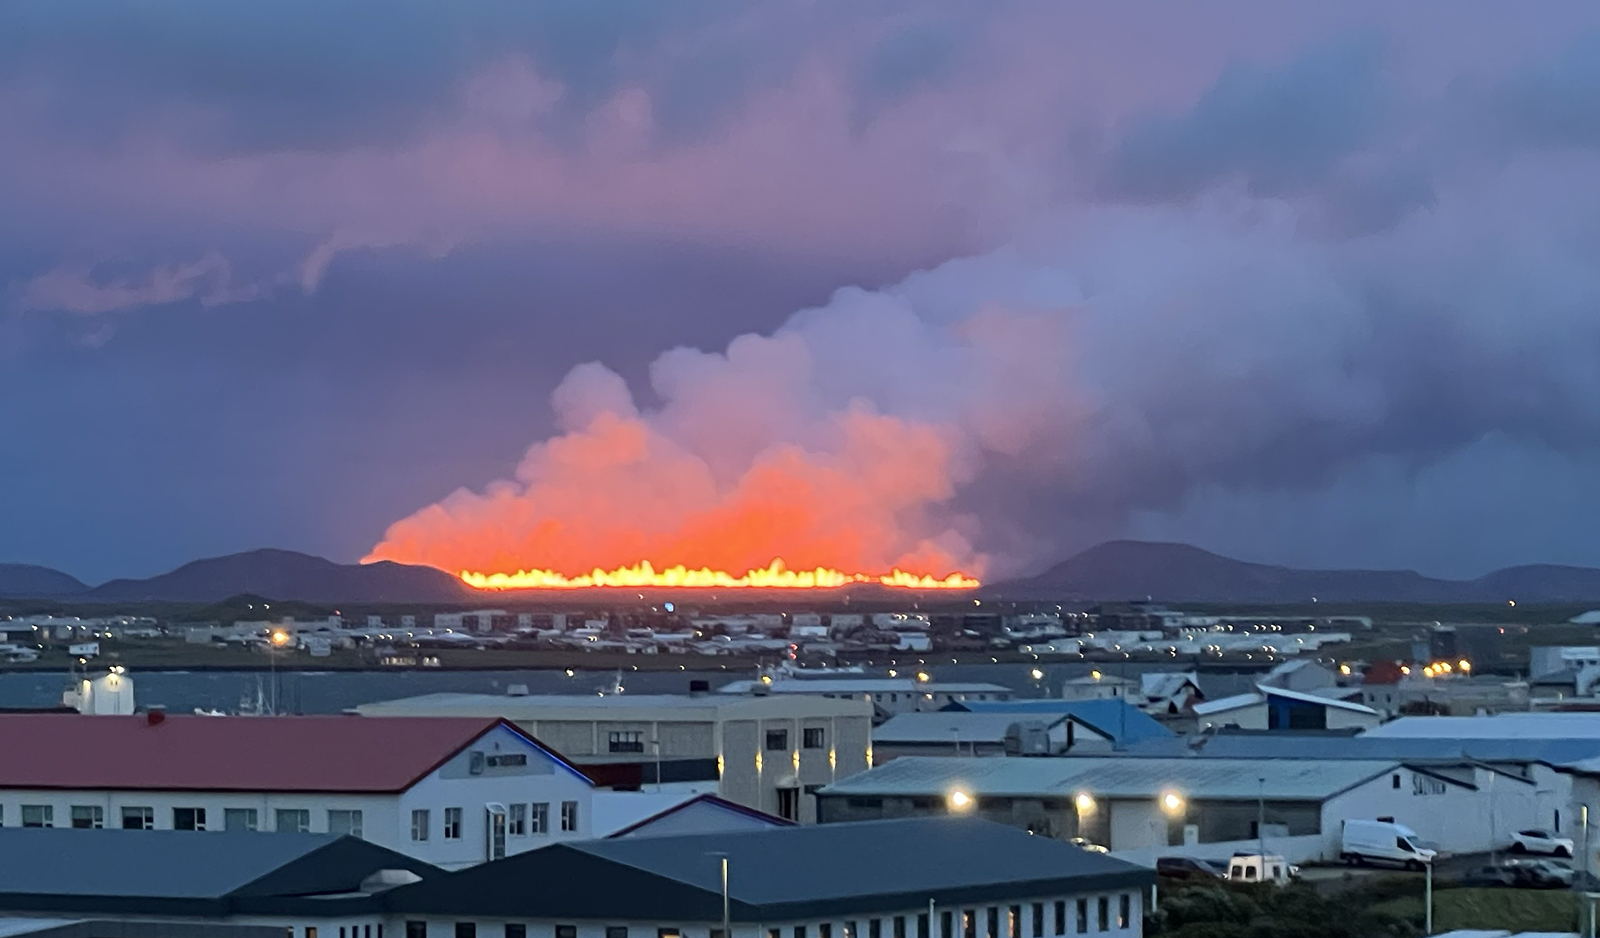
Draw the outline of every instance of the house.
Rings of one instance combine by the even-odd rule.
[[[1257,851],[1263,838],[1268,852],[1282,854],[1294,862],[1338,859],[1343,820],[1392,816],[1451,852],[1484,852],[1500,833],[1534,825],[1538,800],[1535,782],[1474,764],[1435,765],[1384,759],[1267,759],[1120,756],[1037,759],[903,758],[831,785],[818,795],[823,824],[885,818],[972,814],[1054,839],[1084,838],[1108,847],[1114,854],[1148,863],[1170,850],[1189,856],[1224,859],[1239,850]]]
[[[622,938],[647,935],[711,938],[722,934],[724,915],[735,938],[864,938],[951,938],[1092,933],[1126,937],[1142,934],[1145,903],[1155,879],[1153,870],[974,818],[929,818],[858,824],[795,827],[730,834],[605,840],[562,845],[394,890],[384,900],[395,928],[403,921],[408,938],[439,938],[467,934],[500,935],[509,924],[520,934],[566,938]],[[726,907],[721,889],[724,869],[727,876]]]
[[[728,801],[711,794],[665,796],[668,800],[650,808],[646,814],[638,814],[637,806],[649,793],[600,793],[596,795],[594,816],[595,836],[612,838],[722,833],[793,826],[793,822]]]
[[[926,818],[851,825],[790,826],[740,832],[608,839],[558,844],[446,874],[353,839],[310,835],[202,837],[180,832],[0,830],[0,916],[111,915],[188,924],[192,930],[170,938],[213,938],[193,931],[195,923],[273,926],[276,938],[501,938],[665,938],[859,938],[935,938],[1096,935],[1129,938],[1139,935],[1156,874],[1147,868],[975,818]],[[167,938],[163,933],[134,932],[104,938]],[[264,932],[214,938],[269,938]]]
[[[1119,676],[1106,674],[1099,670],[1093,670],[1087,675],[1069,679],[1063,682],[1060,697],[1064,700],[1095,700],[1119,698],[1128,698],[1136,693],[1136,685],[1134,681]]]
[[[1332,670],[1314,661],[1307,659],[1294,659],[1278,664],[1261,677],[1258,683],[1262,685],[1306,693],[1314,692],[1327,688],[1333,688],[1337,683],[1337,677]]]
[[[514,724],[495,718],[371,720],[353,716],[242,717],[168,716],[158,710],[132,716],[84,716],[73,714],[3,714],[0,723],[0,823],[3,827],[350,834],[439,866],[461,867],[560,840],[589,837],[589,806],[594,785],[577,767]]]
[[[1246,729],[1292,730],[1366,728],[1377,726],[1382,720],[1382,715],[1372,708],[1346,700],[1258,684],[1258,691],[1202,702],[1192,708],[1199,730],[1230,726]]]
[[[369,717],[468,716],[505,719],[548,744],[599,782],[613,788],[658,789],[669,786],[687,794],[714,793],[729,801],[801,823],[815,819],[813,791],[834,780],[869,766],[873,704],[861,699],[803,695],[751,696],[700,692],[687,695],[512,695],[440,693],[360,706],[358,712]]]
[[[1152,715],[1175,716],[1187,712],[1193,704],[1204,700],[1205,696],[1200,688],[1197,675],[1193,673],[1159,672],[1147,672],[1140,675],[1141,708]]]

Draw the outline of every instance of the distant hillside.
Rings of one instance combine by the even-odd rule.
[[[0,596],[38,598],[50,598],[80,594],[88,590],[88,586],[71,575],[49,568],[35,565],[0,563]]]
[[[331,603],[450,603],[462,601],[466,590],[455,577],[433,568],[385,562],[369,564],[339,564],[319,557],[278,549],[264,549],[190,562],[166,574],[140,580],[124,579],[110,581],[86,592],[85,599],[135,601],[217,602],[239,594],[253,594],[273,599]]]
[[[1239,561],[1184,544],[1114,540],[1095,546],[1033,577],[988,585],[985,593],[1012,598],[1074,598],[1098,600],[1141,600],[1210,602],[1291,603],[1316,599],[1329,602],[1359,601],[1456,603],[1477,602],[1566,602],[1600,600],[1600,569],[1538,565],[1503,569],[1468,582],[1430,578],[1413,571],[1309,570]]]

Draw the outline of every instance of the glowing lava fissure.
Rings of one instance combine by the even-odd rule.
[[[550,570],[536,569],[505,573],[459,572],[460,579],[469,586],[485,590],[619,588],[753,588],[826,589],[861,583],[873,583],[889,587],[912,589],[968,590],[980,586],[979,580],[957,572],[942,578],[905,572],[897,568],[883,575],[852,574],[821,567],[810,570],[789,570],[781,559],[776,559],[765,568],[751,569],[740,575],[708,568],[692,569],[680,564],[658,571],[648,561],[607,571],[597,568],[586,574],[569,576]]]

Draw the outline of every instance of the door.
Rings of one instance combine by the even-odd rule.
[[[795,822],[799,821],[798,811],[799,801],[797,787],[781,787],[776,789],[778,810],[778,815],[783,818]]]
[[[488,808],[486,814],[486,853],[487,859],[492,860],[503,859],[506,855],[506,812],[497,805]]]

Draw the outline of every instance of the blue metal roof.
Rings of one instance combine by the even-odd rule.
[[[1118,745],[1149,739],[1174,738],[1173,732],[1142,711],[1120,699],[1072,701],[1055,699],[954,703],[943,709],[985,713],[1048,714],[1069,716],[1112,738]]]

